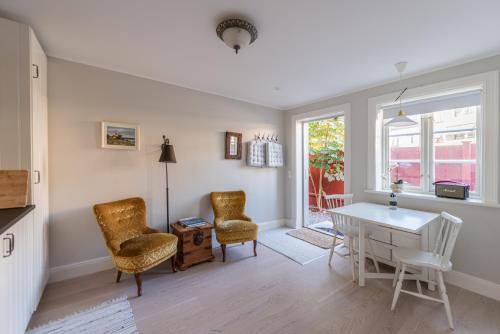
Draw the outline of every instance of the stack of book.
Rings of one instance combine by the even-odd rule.
[[[198,227],[203,226],[206,224],[204,220],[200,218],[194,217],[187,217],[189,218],[185,218],[179,219],[179,224],[183,226],[184,227]]]

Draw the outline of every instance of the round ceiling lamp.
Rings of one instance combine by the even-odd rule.
[[[251,44],[256,40],[258,35],[257,30],[252,24],[244,20],[236,18],[233,18],[222,21],[217,27],[216,30],[217,35],[226,45],[235,50],[236,54],[242,49]]]
[[[417,125],[418,123],[409,118],[406,114],[402,109],[402,97],[408,88],[404,88],[394,102],[397,102],[399,99],[399,110],[398,115],[385,124],[385,126],[392,127],[407,127]],[[402,75],[406,68],[408,62],[402,61],[403,62],[395,63],[395,67],[400,76],[399,80],[402,81]]]

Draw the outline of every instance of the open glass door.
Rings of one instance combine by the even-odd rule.
[[[304,159],[303,168],[304,174],[303,183],[304,194],[303,199],[304,227],[308,227],[326,232],[331,229],[331,220],[329,215],[323,211],[329,208],[325,196],[344,193],[344,159],[345,117],[342,115],[330,118],[308,121],[303,123],[303,145]]]

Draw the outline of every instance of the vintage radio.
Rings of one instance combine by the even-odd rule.
[[[434,182],[435,188],[435,195],[439,197],[444,197],[448,198],[461,199],[463,200],[469,198],[469,192],[470,186],[466,184],[452,181],[438,181]]]

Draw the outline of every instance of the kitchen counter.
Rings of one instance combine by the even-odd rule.
[[[6,231],[17,222],[20,220],[36,207],[33,205],[29,205],[22,208],[18,208],[0,209],[0,234],[2,234]]]

